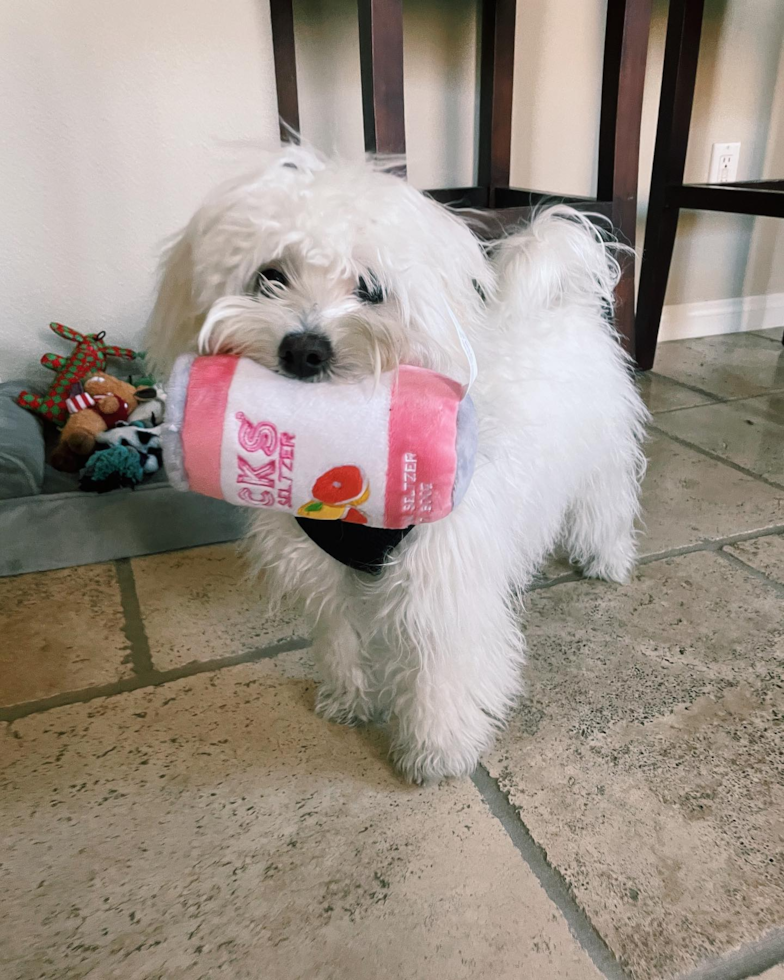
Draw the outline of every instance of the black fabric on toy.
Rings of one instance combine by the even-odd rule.
[[[380,575],[387,558],[407,534],[413,529],[413,525],[403,529],[388,529],[372,527],[335,520],[318,520],[303,518],[295,518],[302,529],[318,546],[330,556],[351,568],[373,575]]]
[[[143,470],[146,475],[156,472],[162,464],[162,450],[160,434],[160,426],[153,428],[144,428],[141,423],[119,423],[116,427],[101,435],[97,441],[106,446],[115,446],[119,445],[135,449],[140,457]]]

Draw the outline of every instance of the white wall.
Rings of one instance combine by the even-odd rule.
[[[209,187],[243,167],[243,155],[230,142],[274,138],[277,128],[269,21],[263,5],[247,0],[1,0],[0,5],[0,216],[0,379],[45,371],[35,366],[41,353],[64,347],[47,329],[48,321],[60,320],[86,332],[105,328],[111,341],[137,343],[149,309],[156,255],[162,239],[184,223]]]
[[[161,240],[185,221],[210,185],[252,164],[253,146],[278,139],[267,0],[0,0],[0,216],[0,378],[46,373],[36,365],[42,351],[63,347],[45,327],[54,318],[86,331],[104,329],[119,343],[138,343],[151,299],[155,262]],[[513,183],[545,190],[588,194],[594,187],[605,0],[519,0],[512,168]],[[780,63],[784,25],[784,5],[778,0],[709,0],[687,179],[705,180],[712,141],[742,140],[740,177],[784,176],[784,70]],[[404,0],[409,176],[418,187],[471,183],[475,161],[475,78],[477,43],[474,0]],[[362,154],[359,62],[354,0],[294,0],[303,133],[316,143],[350,157]],[[681,304],[784,291],[784,223],[701,213],[683,218],[667,302]],[[657,0],[648,72],[641,164],[641,215],[644,219],[658,96],[666,2]]]

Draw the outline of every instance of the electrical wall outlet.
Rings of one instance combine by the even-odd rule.
[[[722,184],[737,181],[738,164],[741,144],[737,142],[730,143],[713,143],[708,180],[712,184]]]

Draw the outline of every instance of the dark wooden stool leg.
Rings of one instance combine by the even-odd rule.
[[[652,0],[608,0],[604,53],[598,165],[597,200],[612,202],[612,222],[620,240],[633,248],[635,244],[640,133],[645,71],[651,15]],[[616,290],[615,320],[625,348],[631,355],[635,354],[634,321],[634,286],[635,264],[633,255],[623,255],[621,259],[621,279]]]
[[[653,368],[659,330],[666,293],[679,216],[679,207],[664,205],[658,207],[653,215],[649,206],[644,245],[644,252],[638,293],[636,323],[637,345],[637,364],[640,370],[647,371]]]
[[[669,187],[682,184],[687,150],[702,26],[704,0],[671,0],[667,30],[660,102],[637,310],[636,327],[637,363],[642,370],[649,370],[653,364],[677,227],[679,209],[669,198]]]
[[[478,145],[478,185],[488,190],[488,207],[496,208],[495,189],[509,187],[510,171],[514,53],[516,0],[481,0],[480,98]]]
[[[367,152],[382,154],[405,154],[402,0],[358,0],[361,77],[365,146]],[[401,177],[406,173],[402,167]]]
[[[292,0],[270,0],[270,8],[274,63],[281,140],[298,142],[300,124],[299,115],[293,19]]]

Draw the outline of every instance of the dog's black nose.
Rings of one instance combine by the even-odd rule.
[[[305,380],[314,378],[326,372],[333,358],[333,350],[329,339],[320,333],[307,331],[309,332],[293,332],[286,335],[281,341],[278,352],[279,366],[284,373],[292,377]]]

